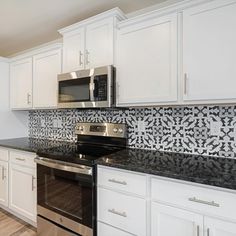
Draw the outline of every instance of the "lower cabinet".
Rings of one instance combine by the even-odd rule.
[[[35,222],[36,220],[36,184],[35,169],[30,168],[11,163],[10,166],[9,175],[10,179],[9,190],[9,208],[14,211],[22,215]]]
[[[1,204],[6,207],[8,206],[8,162],[2,161],[0,161],[0,204]]]
[[[34,161],[36,154],[34,153],[26,152],[10,149],[0,148],[0,206],[14,214],[15,213],[18,217],[22,217],[22,219],[27,221],[33,225],[36,225],[36,207],[37,203],[36,199],[36,165]]]
[[[234,223],[229,222],[220,220],[218,219],[211,218],[209,217],[205,217],[204,219],[205,231],[205,235],[208,236],[236,236],[236,224]]]
[[[151,236],[203,236],[203,216],[187,211],[181,209],[175,208],[160,204],[154,202],[151,206]]]
[[[214,189],[205,185],[200,185],[192,184],[167,178],[161,178],[156,176],[148,175],[107,167],[98,166],[98,236],[181,236],[236,236],[236,216],[235,207],[236,191],[229,191],[222,189]],[[140,184],[142,191],[136,191]]]
[[[130,234],[113,227],[110,226],[99,222],[98,225],[98,235],[101,236],[134,236]]]

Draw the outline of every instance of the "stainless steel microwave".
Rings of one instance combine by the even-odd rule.
[[[115,104],[114,97],[114,88],[115,84],[114,79],[114,66],[106,66],[92,69],[82,70],[58,75],[58,108],[94,108],[111,107]]]

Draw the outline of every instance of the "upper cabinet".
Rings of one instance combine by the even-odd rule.
[[[194,7],[192,7],[183,11],[183,87],[184,99],[187,103],[193,101],[197,103],[205,102],[210,103],[226,102],[235,101],[236,97],[235,89],[236,85],[236,68],[235,64],[236,58],[236,0],[216,0]]]
[[[10,84],[11,92],[10,90],[11,102],[11,108],[14,109],[27,109],[32,108],[32,78],[33,74],[32,73],[32,58],[27,58],[12,63],[10,67]]]
[[[114,37],[116,31],[116,27],[117,23],[125,18],[124,14],[117,8],[111,10],[98,15],[73,25],[65,28],[59,31],[63,36],[63,71],[64,73],[73,71],[77,70],[86,69],[108,65],[114,64],[114,48],[115,44]]]
[[[57,75],[61,73],[61,44],[57,44],[44,49],[38,51],[29,56],[25,58],[13,58],[10,68],[10,92],[11,108],[19,110],[26,110],[34,108],[55,108],[57,105]]]
[[[39,54],[33,57],[33,77],[34,75],[33,84],[33,102],[34,108],[46,108],[51,107],[49,108],[57,107],[57,75],[61,73],[61,49],[56,49],[48,52]]]
[[[156,105],[162,103],[177,102],[177,13],[176,13],[162,17],[144,17],[131,24],[129,22],[121,23],[118,35],[117,50],[117,96],[118,106],[134,105]]]

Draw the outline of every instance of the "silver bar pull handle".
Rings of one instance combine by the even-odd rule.
[[[207,236],[210,236],[210,230],[211,229],[207,228]]]
[[[87,49],[85,50],[86,56],[86,65],[89,65],[90,61],[89,60],[89,54],[90,54],[88,50]]]
[[[125,212],[119,212],[114,209],[108,209],[108,213],[109,212],[113,214],[118,215],[122,217],[125,217],[126,219],[127,215]]]
[[[217,203],[213,201],[207,201],[199,199],[198,199],[195,197],[187,199],[192,202],[194,202],[207,205],[216,207],[220,207],[220,204]]]
[[[23,158],[16,158],[16,160],[21,161],[25,161],[25,159]]]
[[[184,95],[187,95],[187,84],[188,76],[186,72],[184,75]]]
[[[31,104],[31,94],[29,93],[27,93],[27,103],[28,105]]]
[[[34,183],[35,178],[36,177],[32,176],[32,190],[33,192],[35,188]]]
[[[79,65],[82,66],[83,64],[83,59],[82,61],[83,54],[80,50],[79,52]]]
[[[111,179],[110,179],[107,181],[114,183],[122,185],[127,185],[127,182],[125,181],[120,181],[113,178]]]
[[[2,179],[3,181],[5,176],[3,175],[5,175],[4,172],[4,167],[2,165]]]

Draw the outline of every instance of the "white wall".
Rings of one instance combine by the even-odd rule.
[[[9,91],[9,64],[6,59],[0,57],[0,139],[4,139],[22,137],[28,136],[28,112],[12,111],[10,110]]]

